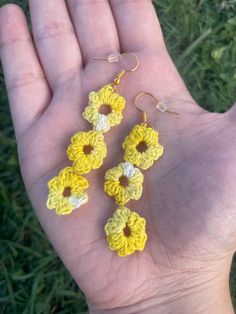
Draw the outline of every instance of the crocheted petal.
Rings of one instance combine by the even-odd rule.
[[[69,187],[73,189],[75,187],[79,187],[80,189],[84,189],[88,188],[89,185],[87,180],[82,176],[81,176],[76,173],[75,172],[73,168],[69,168],[71,169],[68,173],[66,177],[65,177],[63,182],[65,187]]]
[[[165,148],[161,145],[159,144],[158,143],[154,149],[153,155],[155,160],[156,160],[163,155],[164,149]]]
[[[130,178],[132,182],[134,180],[137,182],[141,184],[143,183],[144,177],[140,170],[136,168],[135,171],[135,172],[134,176]]]
[[[88,181],[83,177],[74,172],[74,169],[72,168],[70,168],[70,171],[61,179],[64,187],[70,187],[72,189],[77,186],[81,189],[83,188],[87,188],[88,186]]]
[[[113,213],[113,217],[109,218],[107,221],[107,223],[104,228],[106,235],[109,236],[116,234],[120,234],[119,233],[123,234],[123,229],[125,228],[126,224],[127,223],[121,220],[122,219],[117,219]]]
[[[138,215],[137,213],[133,212],[132,213],[130,217],[129,222],[128,224],[131,230],[131,236],[132,240],[135,250],[143,250],[147,239],[147,237],[145,229],[146,224],[146,220]]]
[[[80,154],[84,154],[83,150],[85,145],[86,145],[88,144],[84,143],[81,141],[82,142],[74,143],[70,144],[68,147],[67,152],[66,152],[68,157],[70,160],[74,160],[77,159]]]
[[[130,197],[133,199],[138,200],[141,196],[143,191],[143,187],[141,183],[138,184],[137,183],[135,187],[132,191],[132,195],[130,192]]]
[[[115,197],[117,204],[122,205],[122,206],[126,204],[130,199],[130,195],[128,187],[124,187],[120,186],[119,193],[116,194]]]
[[[113,196],[117,195],[120,191],[120,185],[119,181],[107,180],[104,183],[104,191],[109,195],[113,197]]]
[[[92,137],[95,131],[91,130],[84,132],[77,132],[81,134],[78,136],[77,141],[83,144],[84,145],[89,145],[91,141],[91,137]]]
[[[115,217],[118,221],[122,222],[125,226],[128,221],[131,214],[131,212],[127,207],[121,206],[123,207],[119,207],[115,212]]]
[[[129,242],[127,246],[125,246],[118,251],[118,255],[121,257],[125,257],[126,256],[131,255],[135,252],[135,248],[130,246]]]
[[[125,246],[124,246],[119,250],[117,252],[120,257],[124,257],[128,255],[131,255],[127,253],[127,250]]]
[[[92,161],[95,157],[96,158],[100,160],[103,161],[103,160],[106,156],[107,150],[106,145],[100,145],[100,146],[95,148],[94,152],[93,152],[90,154],[92,158]]]
[[[107,152],[107,148],[105,142],[102,142],[101,144],[96,147],[95,148],[100,155],[100,156],[104,158],[105,157]]]
[[[109,195],[114,198],[117,204],[120,205],[125,205],[127,202],[128,201],[127,196],[125,192],[125,188],[121,186],[120,186],[119,182],[106,181],[105,185],[104,186],[104,191]],[[116,221],[118,221],[121,219],[121,221],[123,221],[122,218],[118,218],[116,216]]]
[[[62,172],[60,172],[59,176],[61,184],[64,188],[67,187],[72,187],[76,178],[77,174],[75,174],[73,169],[72,167],[68,167]]]
[[[101,103],[101,101],[99,93],[97,92],[92,91],[92,92],[89,93],[89,106],[92,107],[99,109],[98,108],[100,107]]]
[[[71,138],[71,143],[81,142],[81,141],[84,137],[84,132],[78,132],[74,134]]]
[[[73,166],[75,170],[76,171],[81,174],[86,173],[87,173],[92,170],[91,165],[91,164],[89,160],[85,154],[79,159],[76,159],[73,164]]]
[[[49,191],[57,191],[59,187],[60,188],[61,187],[61,183],[59,177],[55,176],[57,177],[54,177],[48,181],[48,187]]]
[[[96,169],[100,167],[102,165],[104,156],[103,155],[103,154],[97,152],[96,154],[92,154],[88,155],[88,159],[91,167],[91,169]]]
[[[133,166],[130,162],[126,161],[122,163],[121,162],[121,166],[123,171],[123,175],[127,177],[128,178],[132,178],[135,174],[137,169],[138,172],[139,170]]]
[[[79,194],[77,193],[81,193],[81,192],[89,187],[89,183],[88,182],[84,177],[77,175],[77,176],[74,180],[72,185],[71,186],[71,190],[72,188],[71,193],[77,195]]]
[[[110,234],[109,237],[109,241],[110,239],[113,243],[113,247],[117,247],[115,248],[118,249],[124,245],[125,243],[126,245],[126,236],[125,238],[123,230],[125,228],[121,228],[123,229],[118,230],[117,231]]]
[[[135,251],[135,246],[131,239],[131,237],[127,238],[127,240],[126,245],[125,245],[119,249],[117,253],[121,257],[127,256],[133,254]]]
[[[96,122],[98,118],[98,108],[94,106],[87,106],[82,114],[83,117],[88,121],[92,123],[96,123]]]
[[[123,235],[123,231],[122,233],[114,234],[111,236],[107,237],[108,245],[109,243],[109,248],[116,251],[123,250],[124,247],[126,247],[127,243],[126,237]]]
[[[96,154],[101,161],[104,161],[102,160],[106,157],[107,151],[106,145],[103,147],[96,148]]]
[[[125,205],[130,199],[134,199],[134,197],[137,191],[138,187],[136,186],[130,186],[129,184],[129,186],[125,188],[123,194],[124,194],[123,198],[127,201],[123,204],[121,205]]]
[[[100,131],[92,130],[88,132],[88,143],[94,147],[94,146],[98,145],[105,140],[104,139],[104,138],[101,132]]]
[[[106,146],[106,142],[105,144],[103,134],[101,138],[94,139],[94,140],[91,144],[91,146],[95,149],[92,151],[93,155],[96,151],[99,152],[102,156],[106,156],[107,149]]]
[[[120,124],[121,120],[122,120],[123,116],[121,112],[116,112],[112,111],[111,113],[107,115],[107,119],[110,126],[114,126]]]
[[[120,95],[116,93],[115,92],[112,96],[111,94],[110,101],[110,106],[113,108],[111,109],[117,112],[121,112],[124,109],[126,101],[125,102],[125,98]]]
[[[73,209],[71,205],[69,204],[68,199],[67,197],[63,197],[63,196],[59,199],[58,197],[57,202],[57,203],[54,209],[55,209],[57,215],[62,215],[69,214],[71,213]]]
[[[81,189],[87,189],[89,187],[89,183],[88,180],[81,176],[78,176],[76,180],[78,185]]]
[[[126,189],[126,195],[127,199],[130,198],[128,199],[133,199],[137,200],[141,197],[143,189],[142,186],[142,184],[137,183],[139,184],[133,183],[135,184],[130,184]]]
[[[122,146],[124,149],[132,147],[136,147],[139,143],[143,141],[143,129],[141,125],[136,125],[131,131],[129,135],[127,136],[126,137],[122,145]]]
[[[141,158],[141,153],[138,152],[136,148],[132,147],[128,148],[127,148],[124,153],[124,159],[130,162],[130,163],[138,166],[139,162]]]
[[[154,144],[156,145],[149,146],[147,150],[144,154],[146,154],[146,157],[153,160],[156,160],[163,155],[164,149],[164,147],[163,146],[159,144]]]
[[[66,167],[64,168],[59,172],[58,177],[61,179],[59,180],[64,180],[65,177],[72,172],[73,172],[73,168],[71,167]]]
[[[113,87],[112,89],[111,85],[105,85],[104,87],[99,90],[99,94],[101,102],[101,104],[108,104],[109,106],[111,98],[111,97],[113,94]]]
[[[135,139],[134,137],[134,140],[133,140],[130,135],[132,135],[130,134],[127,136],[126,136],[122,144],[122,147],[124,150],[130,148],[132,145],[132,147],[136,147],[137,144],[139,144],[134,142]]]
[[[75,162],[79,160],[80,159],[84,158],[84,156],[86,156],[84,152],[85,151],[81,151],[79,150],[77,151],[73,151],[68,153],[67,156],[68,154],[68,159],[70,159],[70,160]]]
[[[145,246],[145,244],[147,240],[147,235],[145,231],[145,229],[142,230],[141,230],[135,235],[134,236],[135,242],[135,246],[136,250],[143,250]]]
[[[47,200],[47,204],[46,205],[48,209],[55,209],[57,207],[58,203],[60,203],[63,196],[62,195],[61,191],[57,191],[55,192],[49,193]]]
[[[72,205],[68,204],[64,206],[62,205],[58,206],[56,209],[56,214],[59,215],[64,215],[71,214],[73,210],[73,209]]]
[[[98,113],[98,114],[95,121],[94,122],[95,130],[103,132],[105,132],[109,131],[110,127],[109,121],[108,120],[108,116],[103,114]]]
[[[88,199],[88,197],[87,193],[82,192],[81,194],[81,192],[77,195],[74,194],[72,195],[68,198],[68,202],[72,205],[73,209],[76,209],[80,207],[86,203],[87,203]]]
[[[139,161],[139,165],[138,163],[139,168],[146,170],[146,169],[150,168],[153,164],[154,163],[154,159],[149,157],[151,156],[149,155],[148,155],[144,153],[143,153]]]
[[[105,174],[105,179],[108,180],[114,181],[118,181],[119,179],[123,174],[123,169],[119,164],[118,166],[107,170]]]
[[[154,145],[158,143],[158,133],[154,130],[152,128],[148,127],[148,129],[147,127],[144,133],[143,140],[149,145]]]
[[[133,142],[138,144],[139,143],[142,141],[143,141],[145,133],[146,127],[141,125],[135,125],[130,134],[130,138],[131,138]]]
[[[145,221],[145,219],[139,216],[136,212],[132,212],[129,218],[128,225],[129,223],[130,229],[131,227],[133,231],[138,230],[140,227],[141,225],[142,227]]]

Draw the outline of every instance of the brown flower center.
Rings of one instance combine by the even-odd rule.
[[[87,155],[88,155],[93,151],[93,147],[90,145],[85,145],[83,149],[84,153]]]
[[[128,237],[131,235],[131,231],[130,227],[126,224],[125,228],[123,230],[125,236]]]
[[[127,187],[129,184],[128,178],[126,176],[122,175],[119,179],[120,185],[124,187]]]
[[[66,197],[70,197],[71,195],[71,187],[65,187],[63,192],[63,196]]]
[[[100,106],[99,111],[100,114],[107,115],[112,112],[111,106],[107,104],[104,104]]]
[[[148,147],[145,141],[141,141],[136,147],[137,150],[141,153],[146,151]]]

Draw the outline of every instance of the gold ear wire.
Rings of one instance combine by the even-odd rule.
[[[130,69],[123,69],[123,71],[128,72],[134,72],[139,67],[140,63],[140,62],[136,54],[131,52],[128,52],[120,54],[119,52],[115,52],[105,57],[93,57],[93,59],[98,60],[108,61],[110,63],[118,62],[120,61],[122,57],[128,56],[132,56],[135,60],[136,62],[134,67]]]
[[[166,112],[172,114],[178,115],[180,114],[172,111],[169,111],[167,106],[164,101],[159,101],[155,96],[148,92],[141,92],[135,97],[134,104],[137,109],[141,112],[142,112],[143,116],[143,123],[146,124],[147,124],[147,113],[137,107],[137,103],[140,97],[147,95],[151,97],[156,103],[156,107],[159,111],[164,112]]]
[[[136,54],[129,52],[120,54],[119,52],[115,52],[106,57],[93,57],[93,59],[98,60],[108,61],[110,63],[118,62],[120,61],[122,57],[128,56],[132,56],[135,60],[136,62],[134,67],[130,69],[128,69],[122,68],[115,78],[112,84],[113,86],[121,84],[120,83],[120,81],[122,77],[125,73],[132,72],[136,71],[138,68],[140,64],[139,60]]]

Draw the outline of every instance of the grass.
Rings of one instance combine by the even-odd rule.
[[[7,99],[2,72],[0,72],[0,208],[0,303],[0,313],[7,314],[50,314],[86,313],[87,307],[83,296],[55,254],[47,240],[33,212],[25,191],[20,175],[13,129]],[[212,111],[223,112],[231,106],[235,99],[236,69],[236,0],[215,1],[193,0],[154,0],[163,29],[168,49],[194,98],[205,108]],[[231,291],[233,302],[236,309],[236,261],[232,264],[231,281]],[[28,13],[27,1],[11,1],[17,3]],[[0,6],[10,1],[0,0]]]

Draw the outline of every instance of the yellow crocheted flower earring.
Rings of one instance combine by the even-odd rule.
[[[122,145],[124,152],[124,157],[125,161],[113,168],[108,170],[105,175],[104,190],[106,193],[114,198],[118,206],[111,219],[109,218],[105,227],[105,231],[110,250],[117,251],[119,256],[125,256],[133,254],[136,251],[143,251],[147,238],[145,227],[147,221],[131,210],[124,206],[130,199],[138,200],[142,194],[143,175],[137,167],[145,170],[152,166],[154,162],[160,158],[163,154],[164,148],[158,141],[158,132],[148,125],[146,113],[143,111],[143,122],[134,126],[130,133],[125,139]],[[160,111],[175,112],[168,111],[166,105],[162,102],[158,102],[157,107]],[[138,99],[145,94],[149,95],[156,100],[150,93],[144,92],[137,95],[135,99],[135,106]]]
[[[82,114],[83,117],[92,124],[93,129],[89,131],[80,131],[73,135],[71,139],[71,143],[67,150],[67,156],[72,162],[72,167],[67,167],[60,171],[58,175],[49,180],[48,185],[48,191],[47,208],[55,210],[56,214],[61,215],[71,214],[70,213],[84,204],[88,201],[88,196],[85,191],[89,186],[88,181],[81,175],[89,172],[94,169],[98,169],[102,165],[107,152],[106,145],[104,139],[103,133],[107,132],[110,128],[120,123],[123,117],[122,112],[125,106],[125,98],[120,95],[116,92],[116,86],[120,84],[121,79],[125,73],[135,71],[139,65],[139,61],[136,55],[132,53],[126,53],[122,54],[114,53],[106,58],[94,58],[97,59],[106,60],[109,62],[119,62],[123,56],[132,56],[136,61],[136,65],[131,69],[122,69],[115,78],[113,82],[104,86],[97,92],[93,91],[89,93],[89,103]]]

